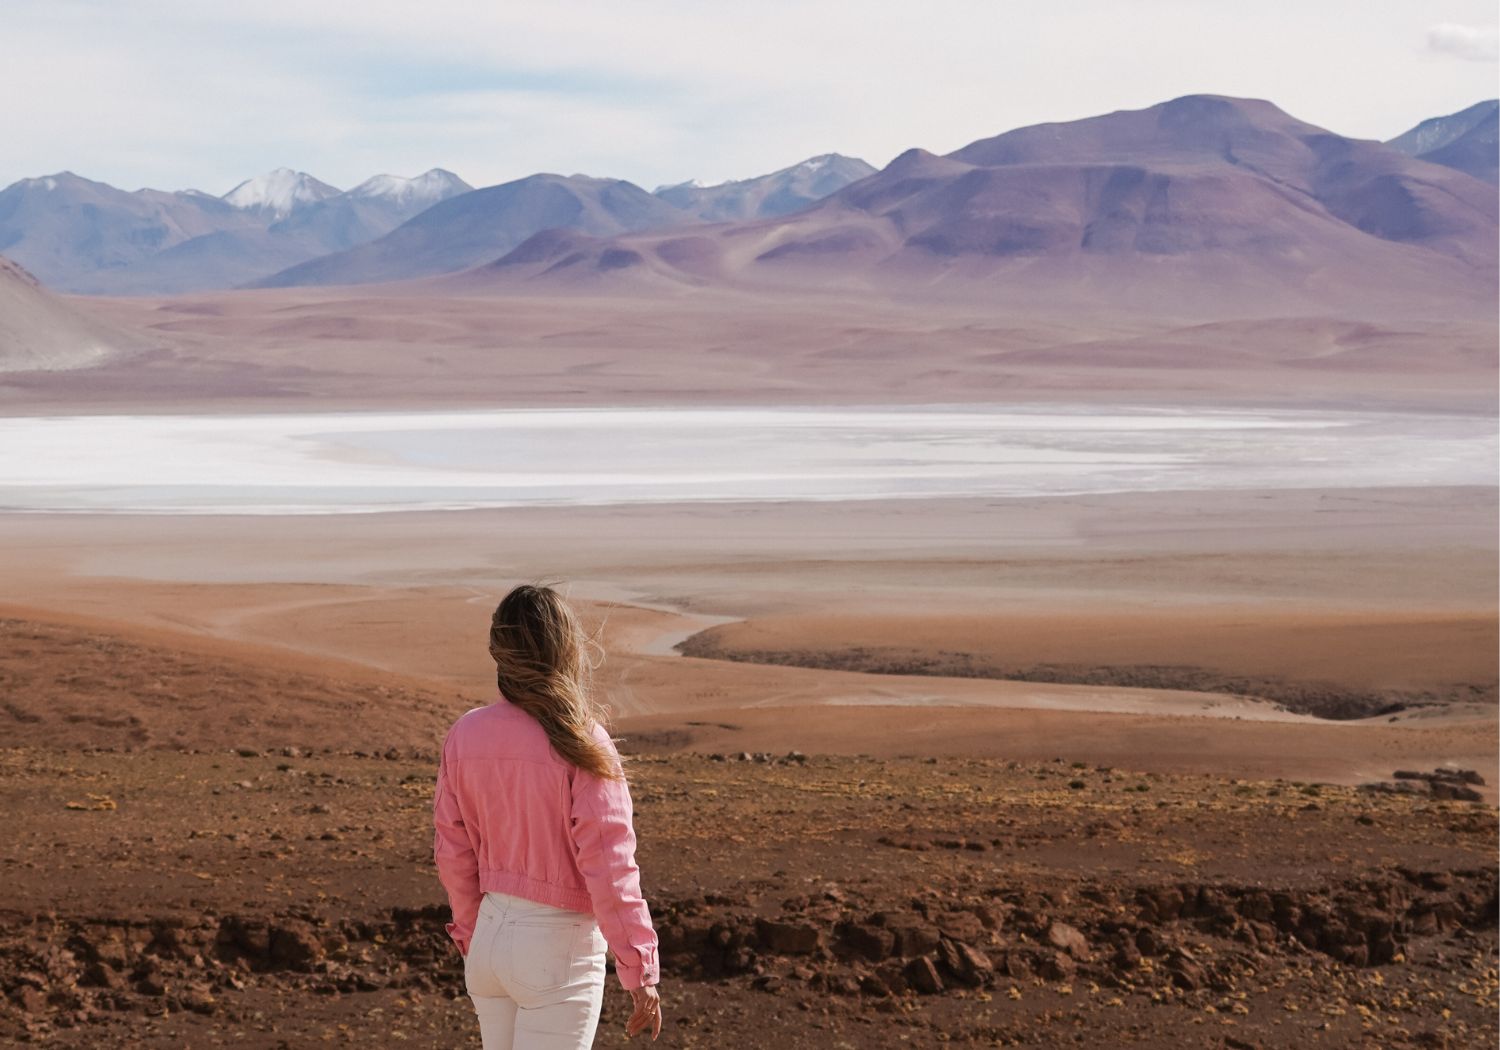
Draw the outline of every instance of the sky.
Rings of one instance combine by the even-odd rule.
[[[1497,95],[1497,32],[1494,0],[823,0],[92,0],[4,0],[0,26],[0,88],[12,102],[0,110],[0,185],[65,169],[124,188],[197,189],[221,195],[245,178],[285,165],[345,189],[376,173],[414,175],[438,165],[480,187],[542,171],[624,178],[649,188],[694,178],[710,183],[760,174],[827,151],[859,156],[879,167],[914,145],[942,153],[1019,126],[1144,107],[1189,93],[1267,98],[1298,118],[1354,137],[1387,139],[1426,119]]]

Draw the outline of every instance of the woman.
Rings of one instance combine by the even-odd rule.
[[[499,699],[460,717],[444,741],[434,802],[435,859],[453,914],[447,930],[464,957],[465,982],[479,1018],[483,1050],[570,1050],[592,1046],[603,998],[607,946],[614,953],[619,980],[635,1003],[626,1027],[628,1037],[650,1027],[654,1041],[662,1029],[656,935],[639,884],[631,801],[622,761],[588,692],[587,640],[570,608],[552,588],[526,585],[509,592],[493,615],[488,648],[498,667]]]

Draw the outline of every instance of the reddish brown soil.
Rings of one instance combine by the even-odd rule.
[[[663,940],[669,1045],[807,1048],[938,1044],[1113,1047],[1485,1046],[1496,1039],[1496,812],[1487,805],[1371,794],[1347,787],[1102,769],[1063,753],[1054,761],[668,753],[630,740],[643,880]],[[344,679],[199,649],[129,642],[68,625],[7,622],[5,652],[33,646],[30,658],[1,664],[5,697],[23,714],[46,715],[38,698],[57,696],[57,713],[108,709],[134,696],[134,715],[158,733],[143,750],[128,728],[39,717],[0,754],[0,804],[8,816],[0,923],[0,1039],[72,1046],[478,1045],[430,856],[434,730],[466,703],[414,684],[378,693],[356,673]],[[275,692],[283,717],[218,728],[233,750],[187,733],[219,709],[174,710],[175,695]],[[598,1046],[622,1045],[626,998],[611,976]],[[79,656],[72,679],[35,673],[59,646]],[[69,735],[89,726],[102,735],[89,747]]]

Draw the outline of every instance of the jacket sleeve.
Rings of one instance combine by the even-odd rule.
[[[632,802],[626,781],[601,779],[588,771],[575,768],[572,780],[572,832],[578,867],[585,880],[600,929],[615,957],[616,972],[624,989],[659,983],[658,942],[646,901],[642,897],[635,855]],[[618,754],[604,729],[596,728],[595,736],[618,762]]]
[[[478,910],[483,896],[478,879],[478,861],[454,790],[448,747],[445,741],[434,797],[434,857],[439,877],[448,895],[453,921],[446,924],[446,930],[463,955],[467,955],[470,940],[474,931]]]

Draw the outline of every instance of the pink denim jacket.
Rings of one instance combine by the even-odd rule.
[[[658,942],[647,904],[641,895],[631,797],[626,782],[603,780],[563,760],[552,747],[539,722],[503,697],[493,704],[469,711],[455,722],[444,743],[434,800],[434,858],[454,916],[446,930],[466,957],[484,892],[496,891],[594,915],[615,958],[617,976],[625,989],[659,983]],[[606,730],[596,724],[593,735],[615,758],[619,756]]]

